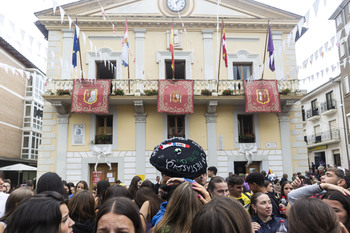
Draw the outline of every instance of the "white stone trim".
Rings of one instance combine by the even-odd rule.
[[[122,63],[121,52],[113,52],[111,49],[107,48],[102,48],[97,51],[97,56],[95,52],[87,52],[86,55],[86,64],[88,64],[88,73],[87,75],[88,79],[96,79],[96,61],[105,61],[103,60],[110,61],[116,61],[116,68],[117,70],[115,74],[114,72],[114,79],[122,79]]]
[[[135,75],[136,79],[144,79],[144,69],[145,57],[145,53],[144,49],[145,47],[144,43],[145,39],[146,29],[135,28],[134,30],[135,34]]]
[[[246,63],[247,62],[251,62],[252,64],[252,74],[254,77],[258,77],[256,76],[259,75],[259,71],[260,55],[258,54],[250,54],[248,51],[244,50],[239,50],[235,53],[228,53],[227,57],[228,59],[228,70],[227,68],[228,76],[228,80],[232,80],[234,79],[233,70],[233,63],[242,62]]]
[[[192,78],[192,68],[191,64],[193,64],[193,51],[176,51],[175,50],[174,55],[175,60],[185,60],[186,69],[186,73],[185,75],[187,80],[191,80]],[[165,60],[170,59],[171,59],[171,53],[168,51],[157,51],[156,56],[156,62],[159,63],[159,79],[165,79]]]
[[[208,80],[212,79],[214,78],[213,73],[213,49],[213,30],[202,30],[203,39],[204,53],[204,69],[205,79]]]

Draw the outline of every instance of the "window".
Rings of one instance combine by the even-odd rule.
[[[313,116],[319,115],[318,111],[317,100],[318,99],[314,99],[313,101],[311,101],[312,117]]]
[[[31,127],[40,130],[42,129],[42,118],[43,106],[37,102],[25,101],[25,114],[23,127]]]
[[[185,137],[185,116],[183,115],[168,115],[167,121],[168,127],[168,138],[177,137]]]
[[[337,16],[336,21],[336,27],[340,26],[342,23],[342,19],[341,14]]]
[[[341,42],[340,47],[340,57],[343,57],[345,54],[346,48],[346,44],[343,40],[343,42]]]
[[[238,129],[239,139],[239,143],[254,143],[255,141],[255,136],[253,126],[253,115],[238,115]]]
[[[185,60],[175,60],[175,72],[174,79],[186,79],[186,68],[185,70],[186,64],[185,66],[186,62]],[[172,79],[173,77],[173,72],[171,67],[172,61],[173,60],[165,60],[166,72],[166,79]]]
[[[334,109],[335,107],[335,105],[333,103],[333,91],[326,93],[326,98],[327,110]]]
[[[350,92],[349,87],[349,83],[348,76],[344,77],[344,88],[345,94],[349,94],[349,90]]]
[[[42,134],[31,131],[25,131],[24,133],[23,131],[22,144],[22,158],[25,159],[37,159],[38,153],[38,146],[40,145],[41,141],[41,135]]]
[[[96,116],[96,133],[95,144],[114,144],[112,143],[113,137],[113,115],[100,115]]]
[[[315,143],[321,142],[321,130],[320,125],[318,125],[314,127],[315,141]]]
[[[116,61],[111,61],[110,63],[102,61],[96,61],[97,72],[96,77],[98,79],[114,79],[115,77],[114,67],[116,67]]]
[[[302,116],[302,120],[305,121],[306,119],[305,115],[305,111],[304,106],[301,106]]]
[[[233,70],[234,80],[246,80],[250,78],[252,74],[252,64],[250,63],[233,63]]]

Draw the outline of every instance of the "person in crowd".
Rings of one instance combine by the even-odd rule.
[[[267,172],[264,170],[263,169],[260,173],[263,175],[265,180],[268,180]]]
[[[249,208],[251,194],[247,192],[243,192],[243,185],[244,181],[241,177],[237,175],[232,175],[234,176],[229,177],[228,182],[227,182],[230,195],[230,197],[232,197],[237,200],[247,209]]]
[[[210,166],[212,167],[208,167],[207,171],[208,177],[212,179],[213,178],[217,176],[217,168],[214,166]]]
[[[110,184],[109,182],[105,180],[102,180],[98,182],[96,186],[97,187],[96,191],[95,204],[95,209],[98,210],[101,205],[102,204],[104,195],[106,191],[110,186]]]
[[[228,182],[229,177],[230,177],[234,175],[233,172],[229,172],[228,177],[225,178],[225,181]]]
[[[25,201],[34,195],[34,193],[29,189],[24,187],[20,187],[12,192],[9,196],[6,203],[5,213],[3,217],[0,218],[0,233],[3,233],[6,226],[5,222],[8,217],[12,214],[17,207],[18,206]]]
[[[4,191],[3,192],[7,194],[10,194],[12,192],[11,181],[8,179],[4,179],[3,182],[4,182],[3,186],[4,190],[3,188]]]
[[[207,181],[207,173],[204,173],[202,174],[196,178],[193,179],[198,183],[203,186],[205,186],[205,185]]]
[[[283,173],[283,176],[280,183],[282,184],[287,181],[288,181],[288,174],[287,173]]]
[[[166,192],[167,186],[166,184],[161,184],[158,189],[158,197],[162,199],[163,201],[167,201],[166,200],[165,196],[167,191]],[[163,195],[164,193],[165,195]]]
[[[146,226],[146,233],[147,231],[148,233],[152,226],[152,219],[157,213],[160,209],[161,203],[164,201],[156,195],[153,191],[152,189],[146,187],[142,187],[136,191],[136,196],[134,200],[134,201],[137,205],[140,211],[141,216],[144,218]]]
[[[274,195],[274,189],[273,184],[271,180],[266,180],[264,181],[264,185],[266,188],[267,192],[273,193]]]
[[[77,192],[83,190],[89,190],[89,189],[88,185],[86,181],[81,180],[81,181],[78,182],[76,186],[76,190]]]
[[[281,220],[284,220],[286,225],[288,225],[287,221],[284,219],[274,215],[273,213],[273,209],[270,197],[266,194],[261,192],[254,192],[254,193],[251,198],[251,208],[253,209],[252,224],[253,229],[258,233],[275,233],[278,227]]]
[[[331,206],[334,210],[337,215],[340,222],[345,226],[348,231],[350,231],[350,196],[347,196],[338,191],[328,191],[322,198],[323,201]]]
[[[292,206],[288,214],[289,228],[289,233],[313,233],[317,232],[326,233],[336,233],[347,232],[344,226],[340,223],[338,218],[334,210],[327,204],[319,199],[315,198],[310,198],[306,199],[302,198]]]
[[[154,191],[157,196],[158,194],[158,190],[160,186],[160,177],[158,176],[156,176],[156,183],[154,185]]]
[[[140,187],[138,188],[145,187],[149,188],[153,190],[154,190],[154,185],[150,180],[146,180],[142,182]]]
[[[92,188],[92,193],[95,199],[96,199],[97,195],[97,187],[96,186]]]
[[[83,189],[78,192],[69,200],[68,207],[70,214],[70,216],[75,223],[73,227],[73,232],[76,233],[92,233],[94,229],[95,209],[95,201],[93,196],[91,192]]]
[[[209,193],[212,198],[217,197],[221,197],[225,196],[225,197],[229,195],[229,192],[227,182],[222,178],[223,177],[217,176],[213,178],[212,178],[209,183],[208,186],[208,191]]]
[[[73,194],[71,190],[70,185],[69,186],[67,182],[63,180],[62,182],[64,189],[66,193],[66,197],[67,195],[69,199],[72,198]]]
[[[194,217],[199,210],[203,205],[198,195],[199,193],[195,191],[194,186],[189,182],[184,182],[177,187],[172,195],[166,208],[165,214],[158,224],[156,224],[152,232],[153,233],[161,233],[169,231],[176,233],[190,233]]]
[[[0,192],[0,217],[2,217],[4,215],[5,211],[6,202],[9,196],[10,195],[2,192]],[[4,176],[2,172],[0,170],[0,190],[3,190],[3,184],[4,186],[3,178]]]
[[[274,190],[276,198],[280,198],[281,196],[281,184],[279,179],[275,179],[273,182]]]
[[[284,196],[288,202],[288,194],[294,189],[292,185],[292,182],[288,181],[287,181],[283,183],[281,187],[281,199],[283,195]]]
[[[128,189],[131,194],[134,200],[136,193],[136,191],[140,188],[142,183],[142,179],[138,176],[134,176],[132,179]]]
[[[217,232],[224,233],[252,233],[251,222],[249,215],[238,201],[228,197],[221,197],[219,198],[215,198],[207,204],[202,207],[198,212],[195,217],[193,222],[192,227],[191,233]]]
[[[44,191],[37,195],[30,198],[17,207],[13,213],[7,218],[5,222],[7,225],[4,232],[7,233],[36,233],[40,232],[55,233],[72,233],[73,231],[72,226],[74,225],[74,221],[69,217],[69,211],[67,206],[62,195],[54,191],[48,192]],[[63,190],[62,180],[57,183],[62,186]]]
[[[128,198],[132,200],[132,196],[130,192],[124,187],[120,185],[115,184],[111,186],[105,191],[102,201],[102,204],[108,200],[115,197],[124,197]]]
[[[39,194],[46,191],[54,191],[60,194],[66,199],[67,199],[67,195],[63,185],[61,177],[56,173],[52,172],[47,172],[40,177],[37,183],[37,186],[36,193]]]
[[[247,184],[246,179],[249,174],[247,173],[245,174],[243,180],[244,178],[243,189],[244,187],[243,192],[250,192],[250,188],[248,182]]]
[[[122,232],[135,233],[144,233],[139,213],[136,206],[130,199],[122,197],[117,198],[112,198],[103,203],[103,204],[100,208],[96,218],[95,230],[93,231],[96,233]]]
[[[264,187],[264,182],[265,178],[264,178],[263,174],[256,172],[252,172],[254,173],[249,174],[246,180],[248,183],[252,192],[254,193],[259,192],[261,192],[268,195],[270,198],[272,205],[272,212],[275,216],[280,217],[279,204],[279,203],[275,196],[271,193],[267,192],[265,185]]]

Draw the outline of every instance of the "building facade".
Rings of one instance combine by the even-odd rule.
[[[102,7],[90,1],[81,1],[63,6],[65,13],[62,25],[59,14],[54,15],[51,9],[36,13],[42,31],[48,34],[49,53],[54,52],[56,59],[47,61],[54,67],[48,65],[47,75],[52,81],[48,83],[45,95],[43,122],[43,140],[39,148],[38,175],[51,171],[57,172],[64,179],[75,182],[85,180],[94,184],[95,169],[102,172],[102,177],[111,181],[118,179],[128,185],[135,174],[153,180],[159,174],[149,162],[150,155],[156,145],[168,137],[183,136],[199,143],[207,152],[208,166],[218,166],[218,175],[226,177],[229,172],[242,173],[253,170],[257,171],[270,169],[280,177],[284,171],[290,174],[308,169],[306,145],[303,139],[303,127],[299,101],[302,96],[298,86],[297,78],[288,80],[282,78],[296,67],[293,38],[282,52],[275,54],[276,72],[265,69],[264,79],[278,79],[278,87],[280,91],[288,88],[292,93],[280,96],[282,113],[246,113],[243,81],[252,77],[260,77],[265,47],[267,23],[269,19],[275,48],[282,48],[282,44],[299,20],[299,16],[253,1],[221,1],[220,14],[225,23],[228,69],[221,63],[219,79],[217,72],[221,33],[217,31],[216,1],[206,0],[187,0],[175,10],[168,0],[118,1],[101,1]],[[158,80],[171,78],[171,55],[168,50],[172,21],[175,29],[174,43],[175,49],[175,79],[194,80],[194,113],[181,115],[164,114],[157,111],[157,95],[148,95],[153,90],[158,90]],[[73,88],[73,80],[81,77],[82,72],[87,79],[98,79],[103,77],[111,79],[113,93],[123,91],[124,95],[112,94],[109,98],[109,114],[71,113],[72,96],[58,94],[57,90],[64,89],[71,92]],[[68,16],[73,17],[77,16],[80,33],[82,67],[71,68],[74,27],[69,28]],[[125,19],[127,18],[129,46],[129,69],[122,67],[122,45]],[[234,93],[229,96],[222,95],[224,90],[230,90]],[[205,88],[212,92],[210,96],[204,95]],[[249,154],[253,163],[246,167]],[[115,35],[111,28],[116,25]],[[111,162],[111,167],[106,165],[106,161]]]

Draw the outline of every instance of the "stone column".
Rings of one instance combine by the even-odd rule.
[[[72,54],[73,44],[74,30],[64,29],[62,30],[63,34],[63,46],[62,50],[63,52],[62,56],[63,60],[63,66],[61,72],[61,79],[71,79],[71,68],[70,68],[72,64]]]
[[[145,137],[146,133],[145,130],[146,122],[146,118],[147,114],[143,113],[145,114],[134,114],[135,118],[136,128],[136,174],[139,175],[144,175],[145,173]]]
[[[139,29],[135,28],[134,30],[135,34],[135,78],[138,79],[144,79],[144,63],[145,59],[144,54],[144,45],[146,29]],[[131,62],[130,60],[129,63]]]
[[[207,132],[208,156],[207,161],[208,159],[208,166],[218,166],[217,155],[217,148],[216,127],[216,120],[217,116],[216,109],[218,102],[219,101],[209,101],[209,102],[207,106],[207,113],[205,114],[206,118]]]
[[[275,50],[274,49],[274,54],[275,68],[276,78],[280,80],[281,79],[284,77],[284,61],[282,53],[282,32],[280,32],[276,31],[272,33],[273,42]],[[278,49],[279,48],[281,49]]]
[[[292,164],[291,143],[289,123],[289,114],[287,113],[281,113],[277,115],[279,116],[280,131],[281,138],[282,154],[282,158],[283,172],[288,174],[290,178],[293,172]]]
[[[213,79],[213,43],[213,30],[202,30],[203,39],[204,43],[204,71],[205,79],[208,80]]]
[[[67,146],[68,129],[69,119],[69,114],[57,114],[58,121],[57,140],[57,146],[56,167],[56,172],[63,180],[66,179],[66,166]]]

